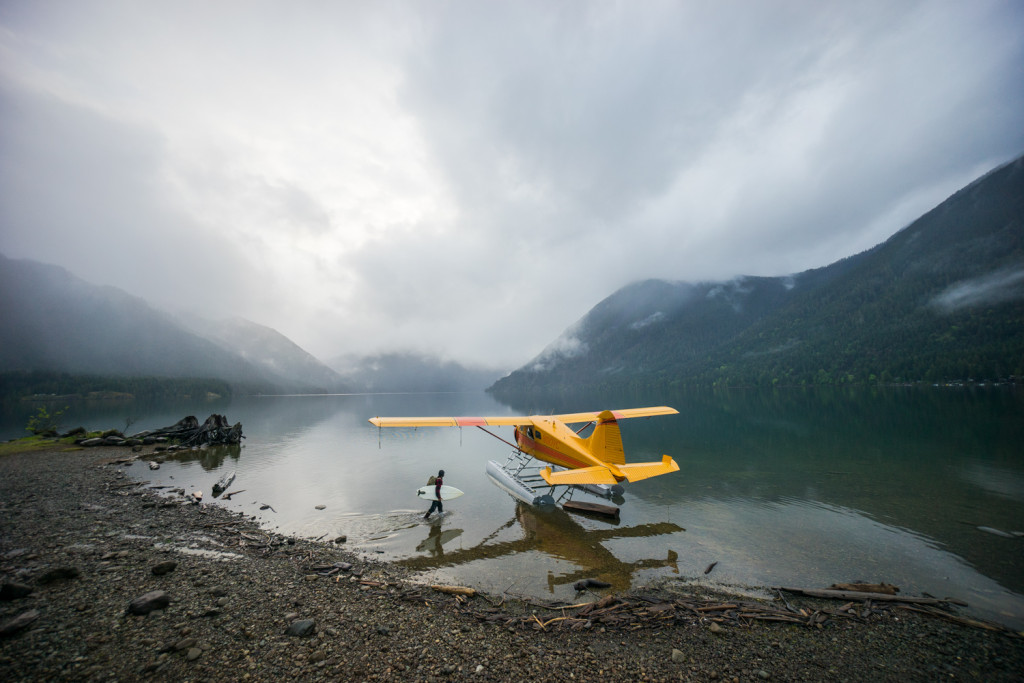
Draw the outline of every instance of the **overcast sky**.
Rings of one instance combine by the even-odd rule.
[[[120,287],[164,308],[192,308],[203,315],[236,314],[275,328],[317,356],[413,349],[510,370],[524,364],[601,299],[637,279],[719,280],[741,275],[781,275],[821,266],[876,245],[980,174],[1024,152],[1024,3],[1019,0],[602,2],[598,1],[335,2],[6,0],[0,3],[0,254],[58,264],[90,282]]]

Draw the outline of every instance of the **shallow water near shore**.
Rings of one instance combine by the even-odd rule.
[[[219,413],[244,424],[245,446],[174,453],[154,472],[143,461],[125,469],[134,477],[159,485],[204,491],[204,500],[257,517],[266,528],[309,538],[347,536],[347,548],[405,565],[432,581],[471,584],[486,590],[553,599],[575,600],[574,581],[596,577],[621,591],[656,579],[679,578],[724,587],[826,587],[835,582],[888,582],[910,595],[952,596],[970,603],[969,614],[1024,629],[1024,538],[1013,534],[1024,528],[1024,397],[1008,388],[960,389],[930,388],[888,389],[693,392],[667,396],[567,397],[541,405],[506,406],[483,393],[262,397],[147,405],[117,404],[71,407],[63,423],[95,428],[122,427],[128,417],[133,432],[172,424],[185,415]],[[375,415],[488,415],[563,412],[661,404],[674,405],[680,415],[621,422],[628,461],[655,460],[667,452],[680,463],[680,472],[633,484],[619,502],[621,517],[616,523],[521,504],[491,484],[483,469],[488,459],[503,461],[511,448],[477,428],[378,430],[366,421]],[[439,467],[465,495],[446,504],[443,516],[422,519],[428,505],[414,494]],[[230,502],[212,498],[212,484],[231,470],[236,473]],[[492,428],[493,433],[510,440],[510,428]],[[578,492],[577,500],[602,501]]]

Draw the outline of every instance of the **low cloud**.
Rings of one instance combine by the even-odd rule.
[[[83,0],[67,3],[7,3],[0,13],[0,254],[57,264],[96,284],[114,285],[164,306],[208,305],[277,329],[319,357],[415,350],[474,364],[517,368],[613,291],[636,280],[721,281],[741,274],[774,276],[822,266],[881,242],[980,174],[1024,152],[1024,88],[1024,5],[1013,0],[977,2],[697,3],[406,2],[254,4],[241,13],[232,3]]]
[[[577,324],[573,326],[545,348],[526,368],[531,371],[540,372],[548,370],[557,365],[560,361],[585,354],[588,350],[587,346],[577,335]]]
[[[1024,267],[1023,268],[1005,269],[976,278],[955,283],[934,298],[930,303],[934,307],[946,313],[977,306],[1001,303],[1020,299],[1024,299]]]

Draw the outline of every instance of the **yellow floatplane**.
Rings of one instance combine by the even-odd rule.
[[[559,468],[546,467],[539,470],[540,477],[550,486],[618,486],[624,482],[632,482],[680,470],[678,465],[669,455],[664,455],[661,461],[640,463],[626,463],[618,419],[678,414],[672,407],[654,407],[554,415],[475,417],[373,417],[369,421],[379,427],[478,427],[492,436],[509,443],[484,428],[490,426],[513,426],[516,451],[510,459],[517,454],[523,454]],[[508,466],[499,466],[516,480],[523,467],[521,463],[516,472],[510,472]],[[579,435],[591,424],[595,425],[592,434],[585,438]],[[527,502],[547,502],[516,495]],[[575,431],[567,425],[587,423]]]

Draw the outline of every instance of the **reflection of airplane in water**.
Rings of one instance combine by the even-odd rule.
[[[558,585],[570,584],[585,578],[597,578],[612,584],[614,590],[625,590],[630,587],[633,573],[639,569],[659,567],[669,567],[678,574],[677,553],[669,549],[665,560],[649,559],[623,563],[602,542],[619,538],[656,536],[683,531],[682,527],[669,522],[649,523],[631,527],[588,530],[559,508],[538,508],[517,501],[516,516],[475,547],[399,560],[395,563],[414,570],[424,570],[447,566],[456,566],[483,559],[494,559],[518,553],[538,551],[573,564],[580,568],[569,574],[558,576],[548,573],[549,591]],[[523,539],[488,544],[488,540],[517,522],[522,527]],[[428,540],[440,533],[432,527]],[[426,541],[420,546],[425,548]]]

